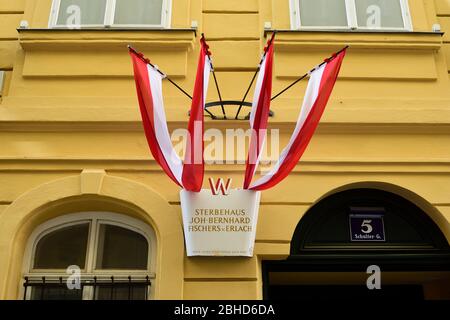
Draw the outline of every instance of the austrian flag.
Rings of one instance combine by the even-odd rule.
[[[188,126],[188,135],[185,158],[182,175],[182,184],[186,190],[197,192],[201,190],[204,174],[204,160],[203,156],[204,148],[204,112],[207,89],[208,89],[209,77],[212,69],[211,66],[209,47],[202,36],[201,41],[201,45],[195,84],[194,89]]]
[[[345,49],[329,59],[326,59],[324,63],[310,72],[310,77],[300,113],[293,133],[288,144],[283,150],[277,162],[272,170],[248,187],[251,190],[263,190],[271,188],[286,178],[297,164],[309,143],[318,125],[337,79],[346,51]]]
[[[300,159],[307,147],[319,123],[333,89],[339,73],[341,65],[346,53],[347,46],[335,54],[272,98],[272,87],[275,32],[265,48],[258,70],[259,75],[256,82],[250,118],[250,125],[252,134],[247,157],[243,188],[248,190],[259,191],[271,188],[279,183],[288,176]],[[188,126],[184,162],[180,158],[173,147],[167,125],[163,102],[162,81],[166,76],[154,66],[141,54],[130,47],[130,54],[132,59],[139,106],[146,138],[151,152],[155,160],[169,177],[178,185],[187,191],[196,192],[201,191],[204,177],[204,112],[210,73],[214,74],[208,46],[203,35],[200,41],[200,51]],[[256,172],[265,143],[271,101],[309,74],[309,80],[302,106],[294,131],[287,145],[283,150],[277,162],[271,171],[259,178],[256,182],[252,182]],[[231,185],[214,184],[210,181],[212,190],[218,194],[219,185],[224,195]],[[167,79],[189,97],[191,96],[172,81]],[[215,76],[214,77],[220,100],[220,93]]]
[[[181,187],[189,191],[200,191],[203,181],[204,171],[203,148],[203,115],[211,65],[208,47],[203,37],[201,41],[200,55],[196,81],[193,95],[189,121],[186,154],[184,164],[174,150],[168,129],[164,108],[162,90],[162,81],[165,75],[157,69],[140,53],[131,48],[129,51],[132,59],[138,100],[145,134],[151,152],[155,160],[172,180]]]
[[[259,73],[254,93],[250,118],[251,131],[252,133],[246,165],[246,170],[244,180],[244,189],[248,189],[257,168],[264,146],[270,109],[272,83],[273,47],[274,33],[266,46],[259,69]]]

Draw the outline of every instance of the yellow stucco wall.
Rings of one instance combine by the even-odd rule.
[[[312,204],[336,190],[362,186],[379,188],[400,194],[422,207],[450,239],[450,4],[447,0],[409,0],[414,32],[401,34],[387,33],[279,33],[276,40],[273,93],[277,92],[331,53],[347,44],[351,46],[343,65],[341,74],[317,132],[300,163],[285,181],[262,195],[254,258],[185,258],[178,190],[151,158],[141,126],[130,61],[126,48],[130,44],[142,51],[155,63],[187,91],[192,91],[196,68],[199,34],[204,31],[210,45],[217,76],[224,100],[240,100],[252,76],[265,43],[264,22],[271,22],[273,29],[290,29],[289,1],[273,0],[173,0],[171,28],[188,29],[192,20],[198,21],[197,37],[189,30],[170,31],[85,31],[46,31],[52,0],[0,0],[0,70],[6,70],[6,85],[0,107],[0,298],[16,299],[20,288],[23,252],[28,236],[35,227],[51,217],[87,208],[107,208],[136,216],[152,225],[158,233],[158,258],[156,298],[191,299],[232,298],[258,299],[262,297],[260,259],[282,259],[288,255],[291,237],[299,220]],[[286,144],[295,123],[306,81],[287,92],[271,105],[276,117],[270,119],[271,127],[281,129],[281,148]],[[190,101],[166,81],[164,93],[170,130],[186,126]],[[216,165],[207,167],[206,177],[228,176],[232,178],[236,187],[242,184],[244,169],[243,165]],[[206,128],[247,128],[247,122],[207,120]],[[209,102],[218,100],[213,81],[210,81]],[[440,23],[445,35],[430,32],[434,23]],[[27,20],[30,28],[16,31],[20,20]]]

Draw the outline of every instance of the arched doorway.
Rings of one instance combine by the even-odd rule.
[[[265,299],[359,299],[364,298],[389,299],[393,297],[409,299],[450,299],[450,247],[443,234],[426,213],[409,201],[395,194],[375,189],[354,189],[336,193],[322,200],[310,208],[298,224],[292,238],[290,255],[285,261],[263,261],[263,289]],[[366,285],[369,279],[371,289]]]

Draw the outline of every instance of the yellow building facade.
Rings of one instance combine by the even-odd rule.
[[[39,0],[0,0],[0,67],[2,79],[0,113],[0,299],[36,298],[35,287],[24,287],[25,279],[66,276],[66,269],[46,267],[54,257],[44,256],[39,269],[40,241],[51,239],[47,231],[63,226],[80,225],[68,234],[78,237],[87,232],[89,238],[82,273],[104,277],[150,276],[151,286],[147,299],[260,299],[277,296],[271,288],[293,285],[366,284],[366,268],[307,269],[302,261],[289,267],[275,265],[301,253],[295,248],[302,218],[322,201],[342,192],[373,189],[387,195],[403,199],[418,210],[417,216],[439,234],[436,243],[408,269],[406,260],[390,263],[383,280],[388,285],[420,285],[425,299],[450,298],[450,271],[447,257],[450,235],[450,34],[450,0],[418,0],[400,1],[403,25],[399,30],[352,28],[303,27],[306,17],[301,3],[287,0],[181,0],[163,1],[158,26],[116,24],[118,8],[112,25],[72,27],[58,26],[65,1]],[[287,179],[274,188],[262,193],[253,257],[187,257],[185,252],[179,191],[151,157],[142,128],[127,45],[131,45],[143,53],[181,87],[192,93],[196,73],[200,34],[204,33],[209,44],[223,100],[240,100],[253,76],[265,44],[274,30],[278,30],[275,41],[273,93],[278,92],[331,54],[346,45],[350,45],[333,93],[318,129],[301,161]],[[132,243],[150,249],[144,268],[101,268],[99,259],[100,237],[107,243],[108,223],[113,226],[126,226],[142,235]],[[306,84],[305,80],[272,102],[269,127],[280,130],[280,147],[285,146],[295,125]],[[163,91],[170,132],[187,126],[190,100],[165,80]],[[245,168],[244,164],[214,164],[206,166],[204,188],[208,177],[232,177],[234,187],[241,187]],[[248,121],[205,119],[205,129],[248,129]],[[423,267],[421,263],[431,251],[442,256],[434,265]],[[207,102],[220,100],[211,80]],[[325,251],[330,262],[342,251],[331,246]],[[375,248],[360,246],[357,254],[371,253]],[[398,245],[397,254],[403,254],[411,247]],[[88,289],[81,293],[83,298],[93,297]],[[420,234],[420,223],[411,223]],[[432,231],[424,239],[435,239]],[[104,1],[107,13],[111,1]]]

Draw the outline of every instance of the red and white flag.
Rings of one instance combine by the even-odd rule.
[[[204,134],[204,113],[205,103],[211,69],[211,65],[209,47],[202,36],[201,41],[201,45],[195,84],[188,127],[188,131],[189,135],[187,141],[185,159],[183,167],[182,183],[185,190],[199,192],[202,186],[204,175],[204,142],[203,138]]]
[[[162,90],[162,81],[165,76],[153,67],[148,59],[131,49],[129,51],[132,59],[138,99],[145,135],[153,157],[171,179],[181,187],[189,191],[200,191],[203,180],[203,111],[211,67],[210,67],[208,47],[202,38],[199,63],[190,116],[188,131],[186,159],[184,164],[173,148],[168,128],[164,108]]]
[[[268,43],[261,63],[254,93],[250,118],[251,131],[252,133],[246,164],[246,168],[244,180],[244,189],[248,189],[252,179],[255,174],[265,142],[267,128],[267,124],[270,110],[270,105],[272,85],[273,48],[274,33]]]
[[[325,61],[325,63],[310,73],[310,77],[300,114],[294,131],[287,146],[283,150],[278,161],[270,172],[269,172],[254,183],[250,185],[249,189],[254,190],[264,190],[273,187],[287,177],[299,161],[310,141],[318,125],[332,91],[340,70],[341,65],[346,52],[345,48],[342,52]]]

